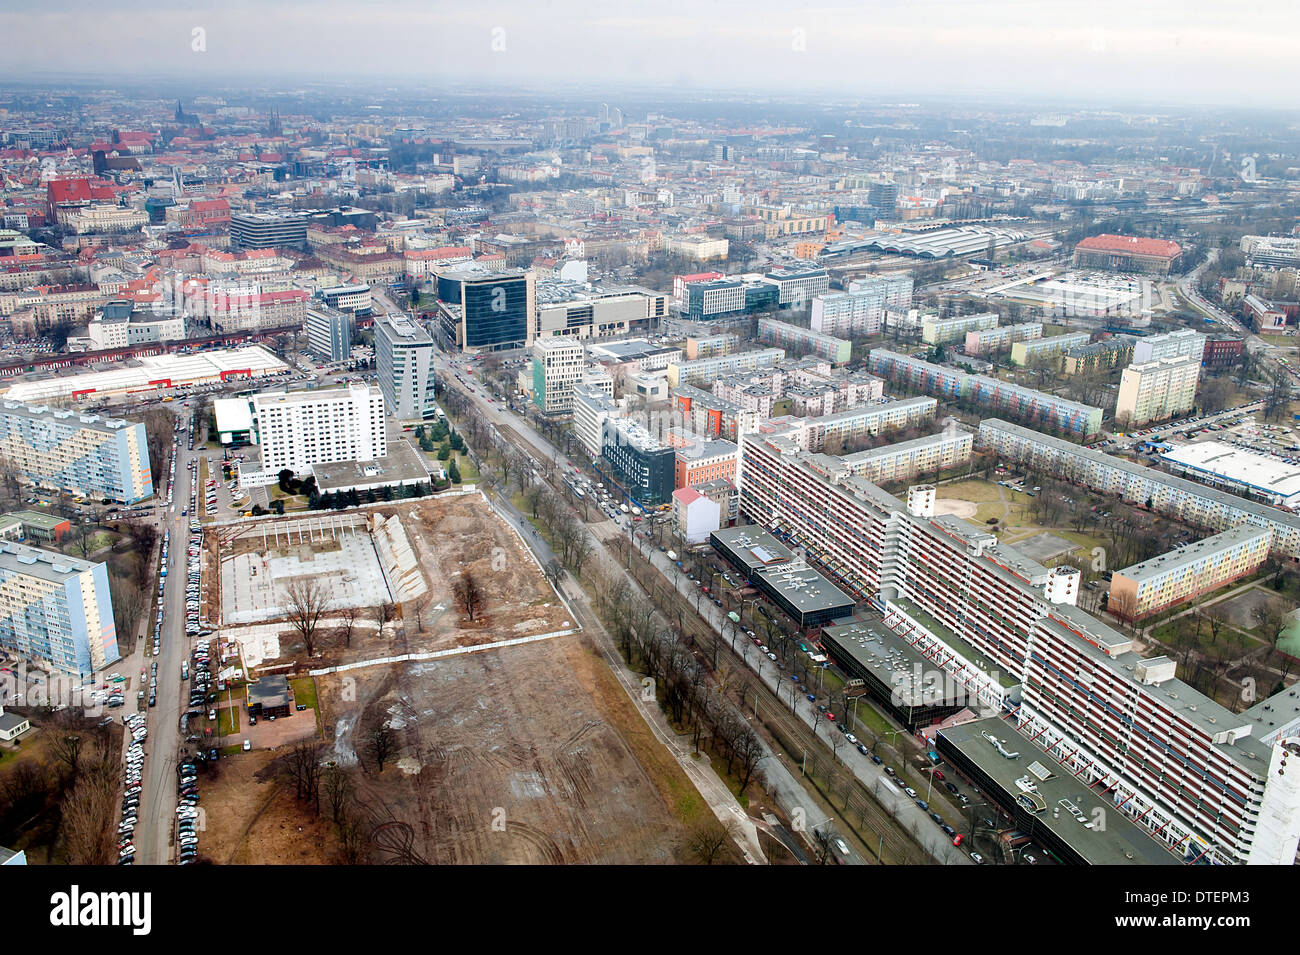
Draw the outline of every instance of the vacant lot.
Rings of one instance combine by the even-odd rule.
[[[483,863],[667,863],[690,860],[683,846],[688,826],[710,815],[696,791],[646,727],[606,667],[575,634],[540,643],[454,656],[434,661],[370,668],[319,679],[319,698],[330,755],[341,764],[358,766],[358,799],[376,823],[371,849],[374,862]],[[380,775],[368,743],[375,726],[387,724],[396,736],[396,748]]]
[[[273,531],[264,536],[261,527],[223,544],[228,555],[222,562],[223,620],[254,611],[265,619],[259,628],[226,627],[222,637],[237,639],[278,629],[278,649],[271,640],[266,654],[254,654],[263,663],[292,660],[302,662],[303,643],[285,616],[265,618],[276,603],[285,604],[282,573],[312,571],[327,587],[331,598],[320,624],[314,668],[410,652],[426,652],[567,630],[573,626],[570,616],[515,533],[495,513],[479,494],[449,498],[396,503],[334,515],[339,531],[314,530],[315,518],[278,522],[300,528],[292,537],[282,532],[278,549]],[[406,591],[420,590],[419,597],[399,602],[380,631],[379,614],[402,575],[391,559],[376,551],[362,523],[378,516],[388,523],[396,518],[408,548]],[[462,572],[473,575],[483,596],[480,610],[471,622],[454,600],[453,585]],[[357,609],[349,636],[344,611],[350,607]],[[340,558],[349,547],[358,554],[355,560]],[[260,566],[257,575],[249,574],[250,559]],[[278,561],[292,568],[277,573]],[[228,578],[240,574],[238,587]]]
[[[328,816],[314,817],[310,809],[296,800],[293,787],[275,778],[269,766],[276,754],[266,751],[254,751],[221,758],[216,778],[205,777],[202,783],[206,830],[199,833],[200,853],[217,864],[322,864],[330,862],[337,845]]]

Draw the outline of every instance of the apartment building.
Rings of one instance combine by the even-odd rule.
[[[685,359],[692,360],[723,356],[735,351],[739,346],[740,340],[738,335],[730,333],[724,333],[706,336],[691,336],[686,339],[684,353]]]
[[[921,337],[925,343],[933,345],[945,345],[964,340],[967,332],[990,329],[998,326],[999,316],[995,313],[983,313],[949,318],[940,318],[936,316],[923,318],[921,322]]]
[[[900,482],[946,470],[969,462],[974,444],[973,432],[954,429],[923,437],[837,457],[823,454],[814,454],[808,459],[810,467],[829,477],[853,475],[878,485]]]
[[[829,292],[812,297],[810,326],[812,330],[837,337],[864,336],[878,334],[884,326],[886,309],[906,309],[912,304],[913,278],[909,273],[885,276],[875,276],[853,281],[845,292]]]
[[[1139,338],[1135,341],[1133,359],[1134,363],[1145,363],[1165,359],[1171,359],[1191,356],[1199,365],[1203,358],[1207,336],[1188,329],[1179,329],[1171,332]]]
[[[746,372],[772,365],[786,357],[783,348],[766,348],[689,361],[679,360],[668,364],[666,369],[669,387],[675,389],[682,385],[708,385],[723,376]]]
[[[1069,349],[1089,345],[1091,335],[1087,332],[1080,332],[1016,342],[1011,347],[1010,359],[1014,365],[1023,366],[1031,361],[1053,358]]]
[[[1031,740],[1168,852],[1170,859],[1194,862],[1292,864],[1300,836],[1300,781],[1277,775],[1284,758],[1300,754],[1300,701],[1288,692],[1234,715],[1175,678],[1173,660],[1139,657],[1130,639],[1077,609],[1080,573],[1069,567],[1047,568],[999,541],[993,534],[952,516],[933,516],[933,489],[914,488],[907,507],[858,476],[828,478],[811,469],[803,452],[778,438],[747,434],[742,440],[742,515],[808,555],[838,587],[880,609],[890,634],[940,668],[962,704],[1007,718],[1005,725]],[[990,747],[989,760],[1005,758]]]
[[[120,659],[106,564],[87,561],[5,540],[0,545],[0,648],[26,661],[63,673],[83,677],[102,670]]]
[[[376,315],[373,322],[376,372],[377,382],[390,412],[400,420],[425,419],[436,414],[435,393],[434,344],[432,338],[417,322],[401,314]]]
[[[1061,369],[1064,374],[1071,376],[1103,368],[1109,368],[1131,362],[1136,340],[1129,336],[1118,335],[1104,340],[1071,348],[1061,353]]]
[[[868,356],[868,369],[871,373],[945,399],[968,401],[975,406],[1010,415],[1068,433],[1088,436],[1099,432],[1103,415],[1100,408],[1072,401],[1009,382],[942,366],[885,349],[873,349]]]
[[[810,353],[837,365],[847,364],[851,357],[851,342],[792,324],[765,317],[758,320],[758,339],[765,344],[778,346],[789,351]]]
[[[545,415],[569,413],[573,409],[574,389],[583,376],[585,364],[585,349],[580,341],[562,338],[548,338],[535,341],[533,347],[533,402]]]
[[[1017,342],[1028,341],[1041,338],[1043,327],[1041,322],[1028,322],[968,331],[965,337],[964,351],[967,355],[978,356],[1007,349]]]
[[[366,385],[351,385],[343,388],[317,389],[301,392],[264,392],[253,396],[251,402],[261,445],[262,475],[273,477],[286,468],[299,475],[310,473],[314,465],[346,461],[372,461],[387,455],[383,394],[379,388]]]
[[[850,442],[855,439],[920,425],[933,419],[937,412],[937,399],[920,396],[870,404],[829,415],[813,418],[777,417],[759,424],[759,433],[783,435],[801,450],[817,452],[823,451],[828,441]]]
[[[1250,525],[1240,525],[1207,538],[1181,546],[1169,552],[1114,572],[1110,585],[1108,610],[1123,619],[1134,621],[1214,590],[1232,581],[1255,571],[1268,557],[1273,533],[1270,528]]]
[[[976,446],[1018,464],[1028,464],[1060,477],[1198,527],[1217,532],[1244,524],[1270,528],[1273,532],[1271,547],[1276,554],[1300,561],[1300,516],[1150,468],[997,419],[983,419],[977,433]]]
[[[671,429],[664,442],[675,451],[674,488],[697,487],[718,480],[736,483],[739,458],[738,446],[734,442],[718,439],[701,439],[679,429]]]
[[[762,416],[756,411],[748,410],[736,403],[720,398],[713,394],[690,385],[682,385],[673,390],[672,397],[674,410],[681,415],[686,425],[697,434],[737,441],[739,435],[756,430]]]
[[[1117,399],[1115,414],[1117,424],[1137,428],[1151,421],[1162,421],[1188,412],[1195,406],[1197,385],[1201,366],[1199,356],[1186,355],[1178,358],[1162,358],[1149,362],[1132,364],[1123,371]]]
[[[117,503],[132,504],[154,495],[145,424],[4,400],[0,405],[0,455],[23,483],[95,499],[107,498]]]

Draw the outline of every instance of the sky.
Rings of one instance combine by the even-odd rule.
[[[44,0],[18,8],[15,0],[0,0],[0,34],[7,41],[0,76],[46,82],[74,73],[189,77],[197,81],[276,77],[322,80],[383,79],[402,85],[503,84],[544,91],[548,85],[583,86],[598,95],[622,87],[743,90],[876,97],[992,94],[1113,104],[1147,102],[1275,107],[1294,107],[1300,5],[1290,0],[885,0],[798,2],[770,0],[506,0],[223,0],[219,3],[160,0]]]

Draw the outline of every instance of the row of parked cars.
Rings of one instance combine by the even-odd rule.
[[[202,536],[198,520],[192,520],[190,524],[190,533],[187,552],[186,609],[186,633],[191,636],[200,635],[203,631],[200,617],[202,596],[201,585],[201,558]]]
[[[197,860],[198,852],[199,797],[197,777],[197,761],[195,757],[183,756],[177,766],[178,782],[177,830],[176,839],[178,850],[177,860],[179,865],[191,864]]]
[[[133,844],[134,829],[137,823],[139,806],[142,789],[142,774],[145,760],[144,743],[147,736],[146,718],[142,714],[137,713],[123,717],[123,722],[133,737],[126,754],[125,783],[118,833],[119,865],[133,865],[136,850]]]

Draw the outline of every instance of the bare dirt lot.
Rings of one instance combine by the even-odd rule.
[[[604,664],[575,636],[422,662],[357,670],[317,680],[330,754],[342,764],[359,763],[358,796],[378,825],[372,844],[372,861],[447,863],[667,863],[690,860],[683,846],[688,826],[709,813],[698,794],[648,730]],[[395,732],[399,745],[380,775],[366,744],[372,727],[386,722]]]
[[[205,777],[202,782],[205,829],[199,835],[200,854],[218,864],[322,864],[332,861],[337,842],[327,813],[316,818],[307,807],[297,802],[292,785],[272,778],[267,768],[276,754],[269,751],[255,751],[222,758],[216,779]]]

